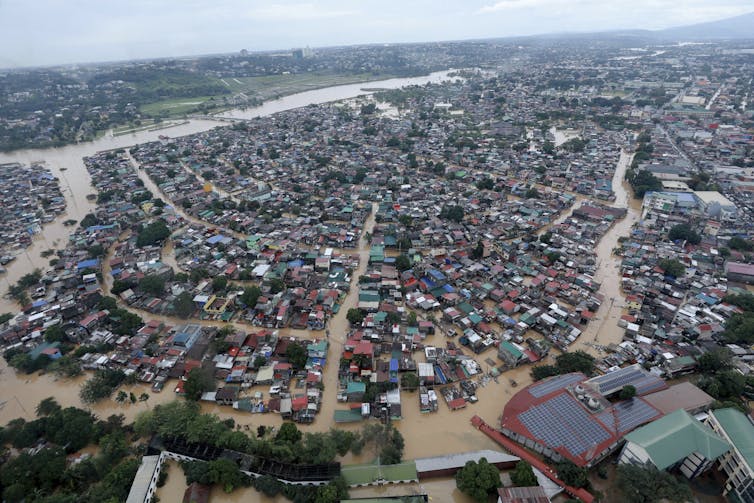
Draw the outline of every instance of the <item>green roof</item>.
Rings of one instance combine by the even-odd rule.
[[[510,353],[517,359],[523,357],[523,353],[516,347],[511,343],[507,341],[503,341],[500,343],[500,347],[503,348]]]
[[[367,385],[362,382],[349,382],[346,389],[346,393],[364,393],[366,390],[366,386]]]
[[[754,470],[754,425],[749,421],[745,415],[738,410],[731,408],[713,410],[711,413],[718,421],[728,437],[746,461],[750,468]]]
[[[341,423],[358,422],[364,419],[361,415],[361,409],[351,409],[343,410],[339,409],[334,411],[334,421],[337,423]]]
[[[695,452],[699,453],[709,460],[714,460],[729,450],[731,446],[710,428],[704,425],[682,409],[678,410],[626,435],[625,439],[644,448],[655,466],[661,470],[673,465]]]
[[[418,480],[416,466],[415,462],[406,462],[401,464],[389,465],[377,465],[373,464],[361,465],[347,465],[342,467],[341,474],[349,486],[368,484],[381,480],[398,482],[399,481]]]

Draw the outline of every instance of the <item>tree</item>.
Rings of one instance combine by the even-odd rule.
[[[665,258],[667,259],[662,259],[658,262],[658,266],[664,271],[666,275],[675,277],[677,278],[683,276],[685,273],[685,266],[679,261],[675,259],[669,259]]]
[[[754,251],[754,242],[735,236],[729,240],[728,244],[728,248],[739,251],[748,252]]]
[[[735,314],[728,319],[725,325],[725,330],[723,334],[725,340],[732,343],[742,343],[749,344],[754,342],[754,313],[748,312],[741,314]]]
[[[255,286],[251,286],[244,289],[242,294],[238,299],[246,306],[252,308],[257,304],[258,299],[262,293],[259,287]]]
[[[289,361],[293,366],[293,368],[297,370],[301,370],[305,368],[308,357],[308,353],[306,349],[300,344],[293,343],[289,344],[286,350],[286,355]]]
[[[397,257],[396,256],[395,265],[398,270],[402,272],[407,270],[411,268],[411,260],[406,254],[402,254]]]
[[[526,199],[536,199],[540,198],[540,194],[536,187],[531,187],[526,191],[525,196]]]
[[[732,368],[732,353],[728,348],[720,347],[707,352],[700,356],[697,360],[698,369],[701,374],[712,374],[727,370]]]
[[[726,295],[722,300],[726,303],[732,304],[736,306],[740,307],[744,310],[750,312],[754,312],[754,295],[748,293],[744,294],[734,294]]]
[[[225,290],[228,284],[228,279],[224,276],[218,276],[213,278],[212,285],[213,292],[221,292]]]
[[[484,253],[484,244],[482,240],[478,240],[476,247],[472,250],[472,251],[470,255],[472,259],[480,259],[483,257]]]
[[[121,390],[116,394],[115,400],[117,403],[122,404],[126,402],[128,398],[128,394],[125,391]]]
[[[627,178],[634,191],[634,196],[637,198],[643,198],[646,192],[663,190],[662,181],[649,171],[645,170],[640,170],[632,174],[631,172],[627,172]]]
[[[363,321],[365,316],[362,310],[355,308],[350,308],[348,311],[346,316],[348,321],[353,325],[360,325]]]
[[[281,426],[274,440],[278,443],[293,445],[299,443],[302,438],[302,433],[298,429],[295,423],[291,422],[284,422]]]
[[[519,461],[516,465],[514,471],[510,473],[511,480],[516,487],[525,487],[538,486],[539,484],[531,465],[525,461]]]
[[[225,493],[231,493],[234,489],[243,485],[243,475],[238,466],[234,461],[226,458],[220,458],[207,463],[207,474],[211,483],[220,485]]]
[[[278,293],[284,290],[286,287],[285,283],[280,279],[278,278],[273,278],[269,283],[271,293],[274,294]]]
[[[651,503],[658,502],[664,499],[675,502],[683,502],[693,500],[690,487],[667,472],[658,470],[653,466],[642,466],[631,464],[619,464],[617,468],[617,486],[622,493],[627,503]]]
[[[621,390],[619,396],[620,400],[627,400],[632,398],[636,395],[637,391],[635,387],[631,385],[625,385]]]
[[[573,372],[581,372],[589,376],[594,372],[595,365],[595,361],[594,357],[583,351],[579,351],[563,353],[556,358],[556,365],[560,374],[563,374]]]
[[[559,371],[557,367],[553,365],[539,365],[531,368],[531,374],[534,381],[537,381],[549,377],[554,376],[559,374]]]
[[[415,312],[414,311],[410,311],[407,316],[407,322],[409,326],[413,327],[418,326],[418,318]]]
[[[136,243],[138,247],[150,246],[164,241],[170,234],[170,230],[163,219],[159,219],[144,227],[140,230],[137,236],[137,241]]]
[[[444,206],[441,211],[439,217],[443,219],[449,220],[454,222],[459,223],[463,220],[465,214],[463,206],[453,205],[451,206]]]
[[[489,464],[485,457],[481,457],[479,462],[471,461],[466,462],[465,466],[456,473],[456,484],[459,490],[468,495],[475,501],[479,503],[485,503],[489,500],[489,496],[495,492],[497,488],[501,486],[499,470],[493,465]]]
[[[53,325],[46,329],[44,333],[45,340],[48,342],[63,342],[67,341],[67,336],[65,332],[60,325]]]
[[[163,294],[165,287],[165,279],[159,276],[155,275],[145,275],[139,282],[139,288],[146,293],[152,294],[154,296],[160,296]]]
[[[326,485],[317,487],[314,499],[314,503],[327,503],[346,500],[349,496],[345,480],[341,477],[332,480]]]
[[[673,241],[680,240],[684,240],[691,244],[699,244],[701,241],[701,237],[698,233],[693,230],[689,224],[685,223],[681,223],[676,225],[671,228],[668,234],[669,239]]]
[[[194,304],[192,295],[189,292],[185,291],[179,294],[176,298],[173,305],[174,311],[176,315],[182,318],[187,318],[193,313],[196,308],[195,304]]]
[[[139,401],[143,402],[147,402],[149,400],[150,396],[148,393],[141,393],[139,396]]]
[[[560,463],[556,466],[558,477],[570,486],[578,488],[585,487],[588,483],[588,474],[587,470],[576,465],[572,461],[567,460]]]
[[[415,390],[419,385],[419,377],[415,373],[411,372],[405,372],[401,377],[401,388],[409,390]]]
[[[123,371],[107,368],[98,370],[91,379],[90,379],[81,387],[80,394],[82,402],[87,403],[93,403],[110,396],[115,389],[125,380],[126,376]]]
[[[44,399],[37,405],[36,409],[36,413],[37,417],[49,416],[58,412],[61,410],[61,407],[53,397],[49,397]]]
[[[203,368],[198,367],[191,370],[188,375],[185,382],[184,387],[185,394],[187,399],[193,401],[198,401],[204,392],[215,390],[215,384],[211,375]]]

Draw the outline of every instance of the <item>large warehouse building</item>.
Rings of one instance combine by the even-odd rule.
[[[625,435],[640,426],[662,417],[665,413],[640,396],[667,390],[667,384],[660,378],[650,374],[637,364],[589,380],[583,373],[571,373],[554,377],[532,384],[514,395],[504,408],[501,423],[501,433],[534,451],[542,454],[556,462],[567,459],[580,466],[590,467],[617,449]],[[605,397],[618,394],[628,384],[636,389],[637,397],[612,403]],[[682,402],[678,408],[684,408]]]

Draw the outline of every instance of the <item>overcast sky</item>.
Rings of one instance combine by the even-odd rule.
[[[558,32],[596,31],[629,28],[657,29],[724,18],[754,11],[753,0],[334,0],[271,0],[0,0],[0,68],[199,54],[262,50],[367,43],[431,41],[513,36]]]

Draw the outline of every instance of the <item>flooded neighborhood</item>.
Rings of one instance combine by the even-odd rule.
[[[728,493],[748,502],[752,485],[729,478],[735,453],[750,444],[753,348],[752,115],[742,96],[751,90],[751,62],[724,51],[709,69],[698,46],[681,46],[633,60],[616,48],[606,60],[594,48],[521,47],[519,56],[496,67],[471,66],[427,75],[338,86],[286,96],[253,108],[234,109],[61,147],[0,153],[0,199],[4,205],[2,261],[0,415],[14,449],[43,448],[27,431],[77,408],[107,434],[106,451],[122,429],[143,447],[130,469],[129,501],[229,501],[337,501],[344,490],[353,499],[477,502],[463,483],[468,469],[491,469],[494,485],[483,495],[505,501],[622,501],[615,481],[627,464],[672,471],[697,501],[724,501]],[[694,446],[659,456],[678,424]],[[71,464],[104,459],[96,449]]]

